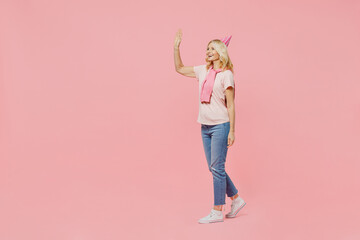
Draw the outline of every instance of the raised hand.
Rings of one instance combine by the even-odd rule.
[[[183,30],[179,29],[176,34],[174,45],[175,48],[179,48],[179,46],[181,42],[182,38],[181,40],[182,36],[182,31]]]

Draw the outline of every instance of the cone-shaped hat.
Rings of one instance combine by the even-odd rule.
[[[230,36],[223,38],[221,41],[225,43],[226,46],[228,46],[231,38],[232,37],[230,34]]]

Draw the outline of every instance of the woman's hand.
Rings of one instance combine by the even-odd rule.
[[[233,145],[235,138],[235,136],[234,132],[229,132],[228,137],[228,144],[227,148],[228,148]]]
[[[182,31],[180,28],[176,34],[176,36],[174,46],[175,48],[179,48],[180,42],[181,44]]]

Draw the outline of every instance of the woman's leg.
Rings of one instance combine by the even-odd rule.
[[[214,153],[212,154],[213,150],[216,147],[212,147],[213,145],[213,141],[214,137],[213,136],[216,129],[221,129],[221,126],[211,125],[202,125],[201,128],[201,132],[203,143],[204,150],[209,170],[212,174],[213,175],[214,193],[214,203],[218,203],[218,201],[216,198],[217,194],[218,196],[219,183],[216,179],[218,174],[214,173],[215,165],[214,160],[212,164],[212,156]],[[214,206],[214,209],[218,210],[222,210],[222,204],[218,204],[220,205]],[[220,185],[226,184],[225,180],[222,184],[221,182]],[[221,188],[226,189],[226,185]],[[225,194],[225,189],[223,194],[224,196]]]
[[[226,192],[227,196],[231,198],[235,196],[238,192],[238,191],[230,178],[226,172]]]
[[[238,192],[238,191],[228,174],[225,171],[226,175],[226,193],[228,197],[234,197]],[[230,122],[226,122],[224,125],[226,134],[226,142],[229,140],[227,139],[230,129]],[[226,161],[227,154],[228,148],[226,147],[224,155],[225,161]]]
[[[236,195],[238,191],[228,175],[225,170],[225,164],[227,152],[227,139],[230,127],[230,122],[216,125],[201,125],[201,132],[203,143],[204,150],[209,170],[213,174],[214,196],[214,209],[218,210],[222,210],[222,205],[225,204],[225,192],[230,198]]]
[[[210,163],[211,165],[211,136],[209,133],[209,126],[201,124],[201,133],[203,144],[205,154],[207,163],[208,165],[209,170],[211,173]]]
[[[226,156],[227,150],[227,139],[229,130],[226,126],[226,122],[221,124],[218,124],[211,128],[211,132],[212,136],[211,145],[211,162],[210,166],[212,173],[213,177],[214,193],[214,205],[215,205],[214,209],[220,210],[225,203],[225,197],[227,186],[225,167]]]

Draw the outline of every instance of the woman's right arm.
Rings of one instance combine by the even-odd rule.
[[[174,47],[174,58],[175,68],[177,72],[185,76],[192,77],[196,77],[193,66],[184,66],[181,60],[179,46],[180,46],[181,38],[181,33],[182,35],[181,29],[179,29],[176,35]]]

